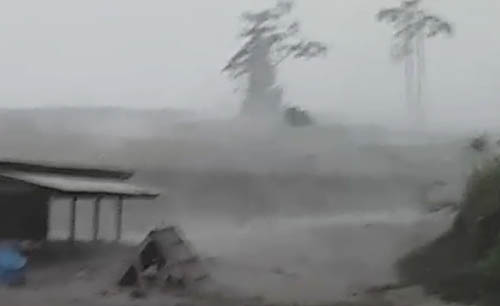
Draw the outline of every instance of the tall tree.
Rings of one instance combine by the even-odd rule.
[[[311,58],[327,54],[327,48],[324,44],[316,41],[309,41],[300,37],[300,23],[296,20],[287,20],[294,7],[294,1],[278,1],[274,7],[257,12],[245,12],[241,17],[244,26],[239,34],[239,38],[245,40],[243,46],[236,52],[223,69],[223,72],[227,72],[234,79],[245,77],[247,82],[246,94],[241,109],[242,115],[261,116],[275,116],[280,113],[282,102],[282,90],[277,84],[276,79],[277,67],[288,58]]]
[[[425,118],[425,112],[422,99],[423,89],[423,80],[425,73],[425,53],[424,42],[426,38],[431,38],[443,34],[452,35],[452,26],[446,21],[435,15],[429,13],[421,8],[422,0],[403,0],[400,6],[394,8],[382,9],[377,15],[377,20],[387,22],[395,28],[394,39],[391,53],[394,59],[404,61],[405,66],[406,96],[407,103],[415,125],[422,125]]]

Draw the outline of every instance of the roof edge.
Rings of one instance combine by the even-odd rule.
[[[130,170],[123,170],[107,168],[65,165],[46,162],[24,161],[18,160],[2,159],[0,162],[0,172],[17,171],[31,173],[45,173],[62,175],[79,176],[95,178],[108,178],[124,180],[128,179],[133,176],[134,172]]]
[[[0,171],[0,178],[18,182],[48,191],[52,192],[55,196],[66,197],[114,197],[131,198],[154,199],[160,196],[161,192],[157,190],[145,189],[138,191],[132,191],[106,190],[105,188],[101,190],[86,190],[83,187],[82,190],[73,190],[66,188],[63,186],[58,186],[53,184],[35,181],[28,178],[22,177],[13,174],[1,173]],[[124,184],[120,180],[118,184]]]

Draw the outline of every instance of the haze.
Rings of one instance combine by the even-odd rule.
[[[3,40],[0,59],[0,80],[1,106],[7,108],[53,106],[114,106],[140,108],[177,108],[195,110],[200,113],[230,116],[236,113],[240,98],[233,90],[238,85],[220,74],[221,67],[240,43],[235,38],[239,23],[237,17],[245,10],[272,5],[273,1],[224,0],[210,1],[96,1],[70,2],[61,0],[31,1],[4,2],[0,10],[0,36]],[[403,101],[402,67],[389,59],[390,27],[375,22],[374,15],[379,8],[396,5],[398,1],[335,0],[299,1],[296,13],[303,23],[304,31],[309,37],[327,42],[332,48],[328,59],[289,63],[283,67],[279,78],[286,91],[286,102],[301,105],[335,121],[401,125],[407,120],[406,107]],[[439,38],[427,43],[427,84],[425,100],[432,125],[438,127],[463,127],[464,123],[475,128],[496,125],[496,111],[500,104],[497,87],[500,64],[496,59],[500,51],[500,41],[495,30],[499,26],[500,4],[495,0],[428,0],[424,5],[453,22],[457,33],[451,39]]]
[[[500,55],[500,2],[496,0],[426,0],[423,6],[452,22],[456,32],[451,38],[441,37],[426,41],[425,107],[429,134],[407,130],[409,117],[405,101],[403,65],[390,59],[391,27],[374,20],[379,9],[400,4],[398,0],[297,0],[296,14],[307,37],[330,45],[328,58],[288,62],[279,68],[279,81],[285,90],[285,103],[304,107],[317,123],[297,129],[281,123],[241,120],[237,116],[243,93],[234,91],[243,84],[229,79],[220,70],[242,43],[236,39],[242,11],[274,6],[275,0],[85,0],[18,0],[0,4],[0,121],[0,158],[131,168],[136,171],[135,182],[163,191],[156,201],[132,203],[124,209],[124,240],[137,244],[150,230],[161,224],[179,225],[202,256],[213,258],[213,279],[245,296],[258,296],[277,301],[323,303],[341,300],[374,285],[384,284],[395,279],[394,262],[412,249],[437,236],[449,227],[454,217],[452,210],[429,211],[459,203],[466,177],[482,155],[469,148],[470,138],[487,129],[498,137]],[[102,304],[100,283],[68,282],[64,270],[54,272],[56,294],[36,287],[23,305],[47,304],[55,294],[66,306],[76,293],[97,305]],[[61,200],[50,207],[51,238],[67,237],[69,205]],[[77,239],[87,240],[91,233],[91,201],[78,201]],[[111,238],[114,223],[103,221],[101,239]],[[92,276],[115,284],[111,271],[105,269]],[[103,209],[103,220],[111,220],[113,205]],[[13,301],[24,294],[17,291],[8,291]]]

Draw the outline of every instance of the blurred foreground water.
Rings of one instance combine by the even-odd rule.
[[[175,224],[179,225],[196,250],[205,258],[211,258],[209,268],[213,277],[226,293],[249,296],[260,296],[279,301],[324,302],[346,298],[359,293],[370,286],[384,284],[395,280],[395,273],[393,265],[398,258],[414,248],[434,238],[449,227],[453,216],[448,211],[432,214],[426,214],[414,209],[392,209],[375,211],[355,211],[347,213],[312,215],[307,215],[300,217],[260,217],[244,223],[239,223],[224,217],[191,218],[187,217],[173,218]],[[141,228],[125,223],[124,241],[133,244],[139,243],[145,236],[149,228]],[[66,234],[64,229],[52,231],[51,236],[62,238]],[[88,217],[79,224],[91,224]]]

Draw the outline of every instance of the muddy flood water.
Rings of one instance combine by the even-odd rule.
[[[197,252],[210,262],[209,270],[220,291],[230,295],[248,297],[260,297],[273,302],[323,303],[348,299],[362,293],[366,288],[394,281],[396,276],[393,266],[397,259],[414,248],[434,238],[448,228],[453,216],[447,211],[431,214],[424,212],[412,199],[411,189],[397,185],[383,184],[384,188],[356,191],[341,191],[333,189],[329,194],[323,189],[308,189],[307,192],[328,198],[325,205],[312,205],[304,207],[300,200],[300,196],[304,197],[304,190],[297,190],[295,195],[288,188],[288,199],[292,199],[288,204],[278,203],[265,208],[240,209],[248,204],[246,193],[233,193],[231,198],[219,199],[214,192],[205,194],[206,201],[194,204],[193,195],[175,188],[171,194],[151,203],[143,202],[133,202],[125,205],[124,226],[124,242],[132,245],[140,242],[152,227],[166,225],[179,225]],[[50,235],[54,238],[63,238],[67,235],[68,217],[68,204],[63,200],[54,202],[51,211],[52,226]],[[77,235],[84,240],[91,236],[91,202],[82,201],[78,206]],[[113,200],[103,203],[101,222],[102,233],[101,238],[106,239],[113,237]],[[263,201],[271,201],[264,193]],[[277,184],[274,191],[284,187]],[[192,209],[197,204],[200,209]]]

